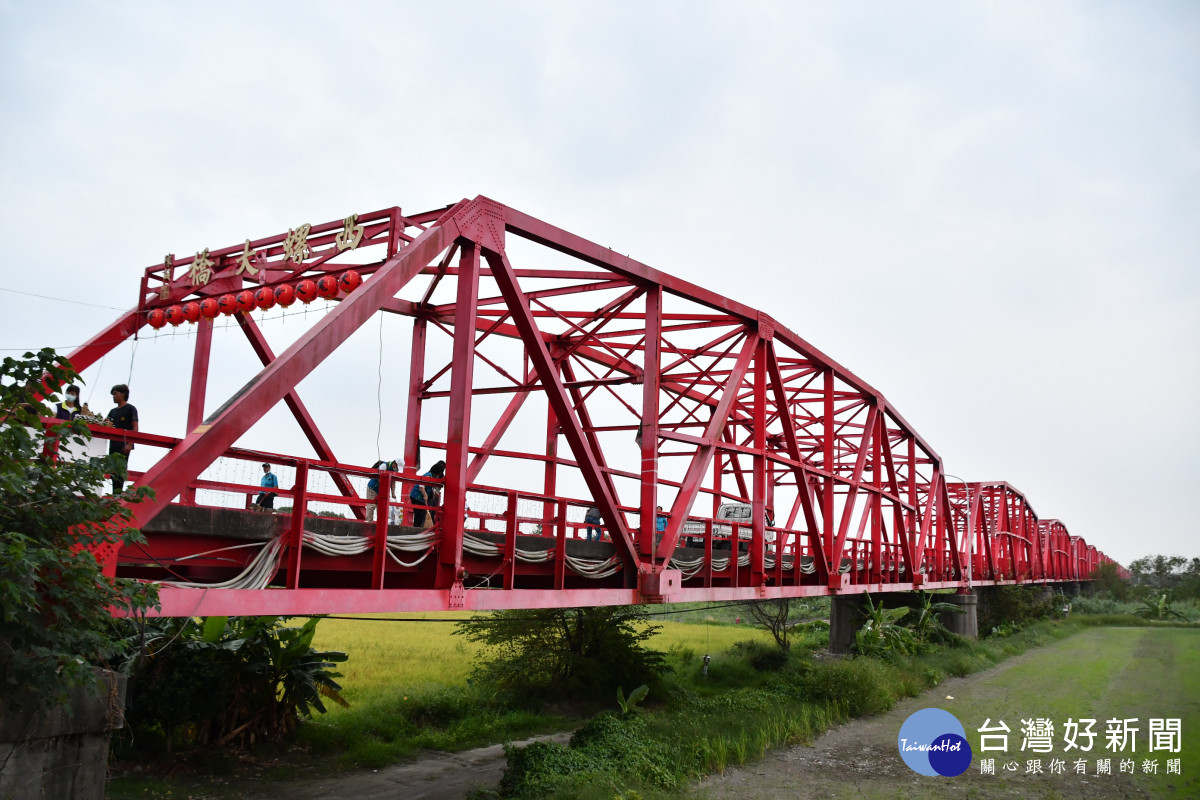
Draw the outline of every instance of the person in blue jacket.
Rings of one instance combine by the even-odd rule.
[[[260,481],[260,487],[262,488],[255,502],[256,506],[263,510],[272,510],[276,493],[268,490],[278,488],[278,480],[275,474],[271,470],[271,465],[263,462],[262,466],[264,474]]]
[[[380,483],[378,475],[368,480],[366,498],[371,500],[376,499]],[[399,471],[398,461],[391,461],[377,460],[372,468],[381,471],[387,470],[395,472]],[[366,522],[373,522],[375,518],[376,507],[373,503],[366,507]],[[396,486],[398,481],[394,479],[390,483],[390,496],[393,502],[396,498]]]
[[[426,516],[433,520],[433,513],[431,509],[440,505],[440,493],[441,485],[437,483],[430,483],[426,484],[416,483],[410,493],[410,500],[414,503],[413,525],[418,528],[424,528],[426,524]],[[445,476],[446,465],[445,461],[438,461],[421,477],[431,477],[441,479]]]

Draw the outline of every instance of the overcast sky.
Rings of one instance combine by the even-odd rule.
[[[416,211],[483,194],[770,313],[883,392],[961,477],[1012,482],[1037,509],[1124,563],[1152,551],[1200,556],[1197,514],[1200,372],[1200,5],[1191,2],[819,3],[226,3],[0,3],[0,287],[124,309],[135,303],[141,271],[162,259],[393,205]],[[105,411],[107,385],[130,376],[145,430],[181,435],[183,390],[190,350],[167,341],[121,348],[89,375]],[[303,385],[314,414],[370,429],[345,433],[349,461],[369,463],[374,454],[377,328],[355,337],[356,359]],[[0,343],[5,355],[50,344],[68,350],[96,333],[117,311],[0,292]],[[227,359],[209,395],[220,402],[249,375],[247,354],[222,332],[217,343]],[[383,389],[401,415],[387,415],[384,437],[403,437],[403,385],[390,379]],[[281,448],[294,429],[271,416],[257,445]],[[386,358],[406,361],[402,320],[388,321]],[[280,350],[290,334],[266,331]]]

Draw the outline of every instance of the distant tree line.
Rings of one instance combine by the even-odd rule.
[[[1130,578],[1126,581],[1118,578],[1116,565],[1102,565],[1094,574],[1098,588],[1120,600],[1139,599],[1152,595],[1166,595],[1170,600],[1200,599],[1200,558],[1187,558],[1176,555],[1155,554],[1142,557],[1128,564]]]

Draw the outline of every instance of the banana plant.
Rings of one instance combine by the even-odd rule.
[[[647,685],[642,684],[630,692],[627,698],[624,696],[623,687],[618,686],[617,693],[618,704],[623,714],[626,715],[633,713],[636,709],[637,705],[647,696],[649,690]]]
[[[911,625],[917,639],[923,642],[927,642],[948,632],[937,616],[941,613],[965,613],[964,609],[955,604],[946,602],[933,602],[935,595],[929,592],[920,591],[921,606],[915,610],[916,618]]]
[[[1138,616],[1148,619],[1162,621],[1173,619],[1187,620],[1187,616],[1171,606],[1166,594],[1162,594],[1156,598],[1152,597],[1142,598],[1142,607],[1135,612]]]
[[[864,614],[866,618],[861,628],[855,635],[855,648],[858,653],[864,655],[872,655],[886,658],[901,654],[909,654],[915,651],[917,642],[912,631],[897,623],[909,613],[909,609],[905,607],[886,609],[882,603],[875,605],[866,593]]]

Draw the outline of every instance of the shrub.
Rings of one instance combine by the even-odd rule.
[[[735,643],[733,649],[736,654],[745,659],[757,672],[776,672],[788,665],[788,652],[783,649],[764,644],[758,641],[742,641]]]
[[[132,666],[130,722],[136,730],[161,732],[169,752],[180,734],[188,744],[279,741],[294,729],[301,718],[326,711],[322,697],[346,706],[332,667],[348,658],[345,653],[316,651],[311,645],[319,618],[311,618],[300,628],[284,626],[282,617],[211,618],[202,624],[190,619],[160,621],[145,639],[145,657]]]
[[[873,659],[853,659],[832,661],[807,665],[801,671],[797,685],[801,698],[817,703],[828,702],[835,704],[842,713],[854,717],[884,712],[890,710],[896,700],[888,689],[888,666]]]
[[[644,647],[660,627],[642,624],[647,618],[645,608],[638,606],[500,611],[488,616],[478,616],[458,623],[455,634],[490,646],[490,655],[473,670],[473,682],[515,694],[526,699],[570,698],[594,703],[605,702],[619,686],[655,685],[656,679],[670,670],[663,653]]]
[[[1006,625],[1012,626],[1017,629],[1025,624],[1039,620],[1058,616],[1062,613],[1063,601],[1057,596],[1044,597],[1043,589],[1027,586],[1005,585],[992,587],[986,603],[981,603],[978,614],[978,630],[983,631],[992,631]]]

